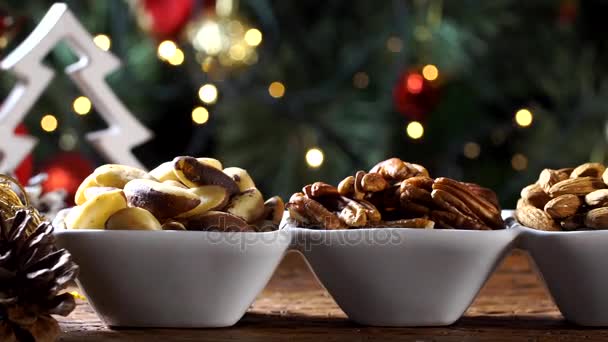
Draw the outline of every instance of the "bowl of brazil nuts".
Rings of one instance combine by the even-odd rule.
[[[102,320],[109,326],[195,328],[231,326],[239,320],[268,281],[290,243],[290,233],[278,228],[285,208],[280,196],[265,200],[246,170],[235,167],[224,168],[217,159],[182,156],[162,164],[149,172],[128,166],[112,164],[100,166],[83,181],[75,196],[76,206],[59,213],[54,221],[58,246],[69,250],[81,269],[77,282]]]

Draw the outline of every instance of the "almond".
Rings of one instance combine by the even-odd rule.
[[[516,210],[515,217],[520,224],[527,227],[540,230],[551,231],[557,231],[561,230],[555,221],[544,211],[533,206],[524,206]]]
[[[585,196],[585,202],[590,206],[608,206],[608,189],[599,189],[601,190],[597,190],[590,193]]]
[[[570,178],[589,177],[595,177],[600,178],[606,169],[605,166],[599,163],[585,163],[575,168],[571,173]]]
[[[535,207],[540,209],[544,208],[545,204],[551,199],[547,193],[543,190],[539,184],[532,184],[522,189],[521,193],[521,197],[530,204]]]
[[[577,178],[573,178],[564,180],[553,185],[548,192],[551,197],[555,197],[560,196],[566,194],[570,194],[580,196],[584,196],[593,191],[600,189],[606,188],[606,184],[598,178],[590,177],[581,177]]]
[[[597,208],[589,211],[585,218],[585,225],[590,228],[597,229],[608,229],[608,207],[603,207],[601,208]]]
[[[551,187],[555,184],[559,182],[569,178],[570,173],[562,172],[558,170],[544,169],[540,174],[539,178],[537,182],[544,191],[548,192]]]
[[[545,205],[544,209],[546,213],[550,216],[555,219],[562,219],[573,215],[577,212],[580,207],[582,203],[578,196],[569,194],[565,194],[557,197],[551,200]]]

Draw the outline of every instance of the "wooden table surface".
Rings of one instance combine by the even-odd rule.
[[[199,341],[207,340],[220,341],[238,340],[255,341],[282,340],[288,339],[301,341],[338,340],[393,340],[397,339],[421,341],[491,341],[524,340],[535,341],[608,340],[608,329],[581,328],[565,322],[523,252],[515,251],[503,263],[489,280],[463,318],[450,327],[418,328],[382,328],[361,326],[349,321],[328,293],[316,280],[299,254],[292,252],[287,255],[264,291],[259,296],[243,319],[232,328],[210,329],[132,329],[110,330],[102,324],[86,302],[80,302],[75,312],[66,318],[59,318],[63,332],[60,341]]]

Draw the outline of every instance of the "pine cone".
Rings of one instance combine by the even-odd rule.
[[[77,276],[78,268],[73,262],[70,254],[64,249],[56,250],[52,234],[53,228],[48,222],[40,223],[33,232],[28,233],[28,227],[35,218],[28,210],[22,209],[17,211],[13,218],[7,220],[0,216],[0,341],[54,341],[59,333],[59,325],[50,314],[67,315],[75,308],[75,301],[72,295],[68,293],[58,294]]]

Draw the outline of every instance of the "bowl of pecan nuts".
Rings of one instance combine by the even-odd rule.
[[[220,327],[234,325],[243,315],[270,278],[291,242],[290,233],[278,228],[284,212],[284,206],[281,198],[273,197],[266,201],[247,172],[239,167],[223,168],[219,161],[209,158],[178,157],[148,172],[123,165],[103,165],[96,169],[79,187],[75,200],[76,206],[64,212],[55,219],[57,245],[70,251],[81,270],[77,280],[92,306],[104,322],[110,326],[151,327]]]
[[[305,257],[314,272],[349,318],[361,324],[383,326],[435,326],[452,324],[464,313],[487,278],[510,248],[517,234],[516,230],[506,229],[495,192],[475,184],[465,183],[444,177],[432,178],[423,166],[392,158],[379,163],[368,172],[360,171],[346,178],[336,186],[318,182],[305,186],[302,191],[293,195],[286,206],[289,212],[285,228],[292,231],[294,244]]]
[[[521,244],[528,252],[535,263],[563,316],[568,320],[581,325],[592,326],[608,326],[608,297],[605,290],[608,286],[608,278],[604,275],[606,266],[601,260],[608,260],[608,181],[608,171],[604,165],[599,163],[586,163],[574,168],[552,169],[545,169],[541,172],[537,181],[523,189],[515,211],[513,225],[522,229]]]

